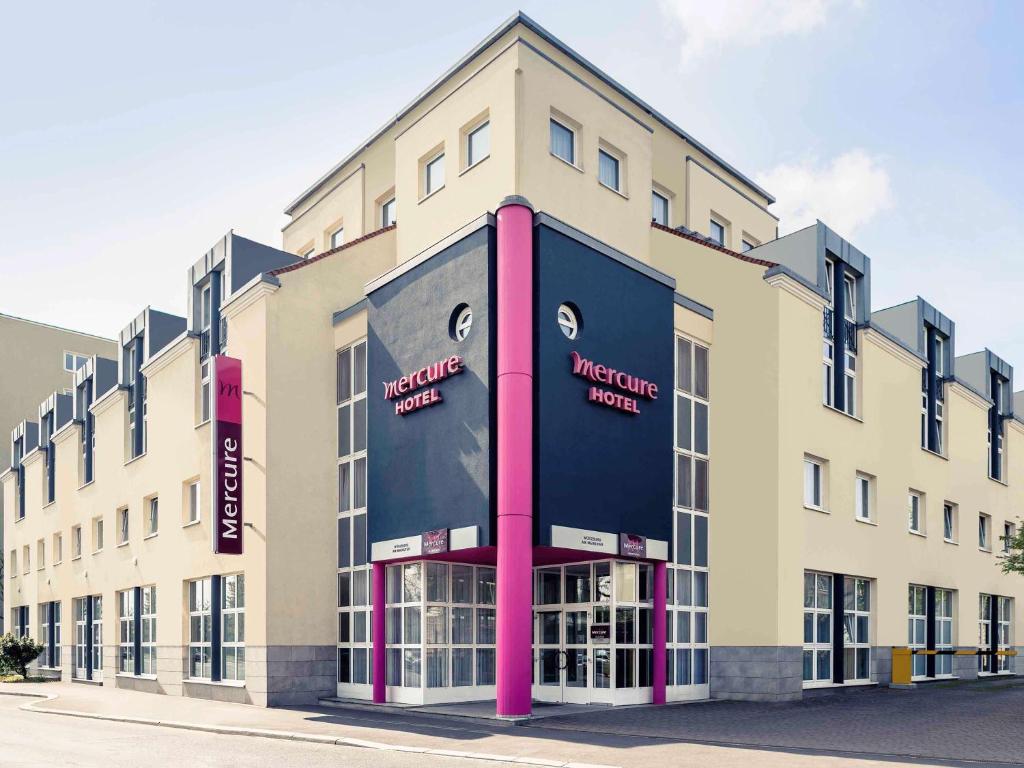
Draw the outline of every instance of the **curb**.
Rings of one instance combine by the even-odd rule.
[[[301,742],[334,745],[395,752],[412,753],[495,762],[505,762],[520,765],[542,766],[546,768],[618,768],[608,765],[561,761],[535,757],[526,757],[388,744],[361,739],[265,729],[200,724],[187,722],[102,714],[72,710],[66,710],[37,706],[60,697],[54,693],[28,693],[0,691],[0,695],[19,696],[44,700],[20,705],[17,709],[28,712],[133,724],[163,727],[225,735],[260,737]]]

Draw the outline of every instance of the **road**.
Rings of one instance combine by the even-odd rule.
[[[294,742],[277,739],[221,735],[170,728],[103,721],[21,711],[18,707],[32,700],[21,697],[0,695],[0,768],[52,768],[59,765],[80,768],[127,768],[171,766],[194,768],[284,768],[288,766],[346,768],[439,768],[455,764],[469,768],[496,768],[513,764],[412,753],[390,752],[352,747]]]

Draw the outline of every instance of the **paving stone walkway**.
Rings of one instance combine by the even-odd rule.
[[[1024,763],[1024,679],[1006,679],[965,683],[936,683],[910,690],[872,688],[806,697],[802,702],[769,704],[722,701],[661,707],[604,710],[587,716],[549,717],[536,724],[545,729],[592,730],[604,733],[672,740],[782,749],[819,750],[824,753],[852,753],[1018,764]]]

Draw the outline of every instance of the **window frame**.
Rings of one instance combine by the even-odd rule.
[[[344,234],[345,228],[343,224],[339,225],[330,232],[329,239],[329,245],[331,251],[338,248],[344,244]]]
[[[245,682],[245,574],[240,572],[221,576],[221,602],[220,661],[221,665],[220,680],[233,683]],[[233,639],[229,641],[229,625],[233,625],[230,635]],[[228,675],[230,663],[232,667],[232,674]],[[229,598],[232,593],[234,597],[233,603]],[[229,588],[230,583],[234,585],[233,590]],[[233,657],[229,663],[229,656]]]
[[[422,162],[421,201],[435,194],[444,188],[446,184],[445,151],[443,146],[426,156]],[[440,179],[435,178],[439,168]]]
[[[726,247],[727,229],[727,225],[712,215],[709,219],[709,239],[713,242],[722,247]]]
[[[549,153],[554,157],[579,170],[582,170],[578,162],[579,153],[578,148],[578,130],[572,127],[562,120],[559,119],[554,116],[550,116],[549,121]],[[571,158],[567,158],[556,152],[554,139],[556,127],[561,129],[567,132],[569,136],[569,144],[571,152]]]
[[[604,187],[622,195],[622,168],[623,162],[621,158],[605,146],[598,147],[598,182]],[[603,178],[606,174],[606,167],[614,171],[614,184],[609,183]]]
[[[958,543],[958,505],[950,502],[943,502],[943,538],[944,542],[954,544]],[[947,527],[950,533],[947,536]],[[950,524],[947,526],[947,520]]]
[[[908,506],[908,532],[918,535],[926,536],[925,519],[925,494],[915,490],[910,489],[907,496]]]
[[[803,506],[808,509],[823,512],[827,511],[825,500],[826,496],[825,479],[825,461],[805,454],[803,461]],[[811,493],[810,501],[808,497],[809,489]]]
[[[472,124],[465,132],[464,148],[465,154],[465,163],[463,171],[466,171],[474,167],[491,156],[491,122],[488,115],[485,117]],[[486,131],[486,151],[482,156],[474,157],[474,138],[478,136],[482,131]]]
[[[389,198],[380,203],[380,214],[381,228],[386,228],[393,225],[397,222],[396,213],[396,197],[393,193]],[[389,212],[391,217],[389,222]]]
[[[652,188],[652,210],[651,221],[662,226],[669,227],[671,220],[671,208],[670,199],[667,195],[660,192],[656,188]],[[664,215],[664,221],[659,221],[658,211],[659,205],[659,201],[664,204],[662,206]]]
[[[991,516],[984,513],[979,513],[978,524],[978,550],[990,553],[993,551],[991,537],[992,531]]]
[[[857,472],[855,475],[855,515],[856,519],[862,522],[874,522],[874,477],[863,472]],[[863,513],[866,506],[866,514]]]
[[[802,678],[802,688],[824,687],[833,685],[835,664],[833,640],[835,601],[834,574],[808,570],[804,570],[803,611]],[[819,605],[819,598],[822,594],[821,585],[827,583],[828,606]],[[823,658],[827,659],[827,674],[823,675],[821,665]],[[808,595],[809,577],[813,583],[813,591],[809,602]],[[811,662],[811,676],[807,677],[807,662],[809,658]],[[827,628],[827,637],[822,640],[821,633],[822,628]],[[808,627],[811,631],[808,641]]]
[[[124,546],[128,544],[130,540],[130,511],[128,506],[123,506],[118,508],[116,514],[118,539],[117,540],[117,546]]]
[[[144,539],[148,539],[156,536],[159,532],[159,495],[146,497],[144,511],[145,516]]]

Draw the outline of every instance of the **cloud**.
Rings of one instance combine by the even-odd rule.
[[[753,45],[771,37],[805,34],[823,24],[830,9],[838,4],[860,5],[860,0],[717,0],[710,2],[703,0],[661,0],[661,11],[676,26],[681,38],[680,58],[683,66],[690,66],[699,59],[722,49]]]
[[[781,218],[780,231],[784,234],[814,223],[815,219],[820,219],[844,237],[853,238],[859,228],[893,205],[893,196],[889,174],[878,158],[861,149],[852,149],[823,164],[813,158],[797,163],[784,163],[755,176],[756,181],[774,195],[778,200],[773,209],[775,214]]]

